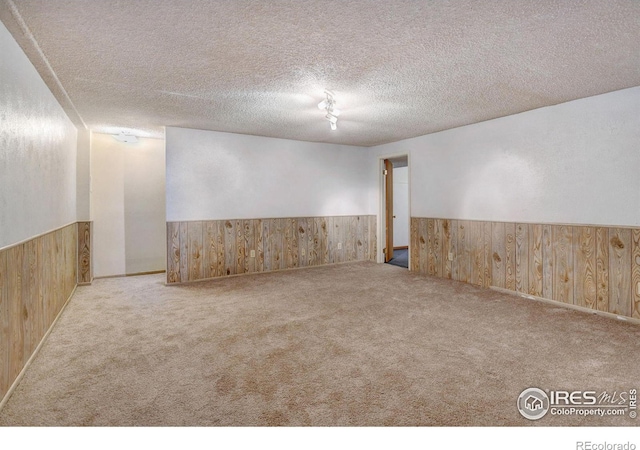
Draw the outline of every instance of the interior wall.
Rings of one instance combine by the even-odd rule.
[[[164,158],[164,140],[139,138],[137,143],[131,144],[119,142],[110,135],[93,133],[91,143],[91,214],[93,221],[93,256],[94,276],[99,277],[165,270],[166,227],[165,223]]]
[[[409,245],[409,195],[408,172],[408,167],[393,168],[393,212],[395,217],[393,229],[394,247],[401,247]]]
[[[90,173],[91,167],[90,163],[91,131],[82,129],[78,131],[77,146],[76,169],[76,216],[78,221],[90,221],[90,198],[91,184]]]
[[[371,157],[368,148],[296,141],[237,134],[168,127],[166,133],[167,163],[167,221],[203,220],[365,215],[374,210],[377,197],[376,161]]]
[[[26,56],[4,25],[0,23],[0,139],[0,248],[22,241],[76,221],[76,157],[77,135],[76,129]]]
[[[637,173],[640,166],[640,86],[450,130],[376,147],[371,151],[379,155],[411,153],[411,209],[413,217],[426,217],[514,222],[582,224],[632,226],[640,226],[640,178]]]

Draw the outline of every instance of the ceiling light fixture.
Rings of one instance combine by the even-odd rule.
[[[136,136],[129,134],[127,134],[123,131],[122,131],[118,134],[113,135],[113,136],[117,141],[125,143],[136,143],[138,140]]]
[[[318,108],[326,111],[325,117],[330,123],[330,127],[333,132],[337,129],[337,118],[341,113],[341,111],[335,107],[336,102],[335,101],[333,92],[325,89],[325,99],[318,104]]]

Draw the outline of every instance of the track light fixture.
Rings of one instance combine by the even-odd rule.
[[[330,123],[330,127],[333,132],[337,129],[337,119],[341,112],[340,110],[335,107],[335,101],[333,92],[325,89],[325,99],[318,104],[318,108],[326,111],[325,117]]]

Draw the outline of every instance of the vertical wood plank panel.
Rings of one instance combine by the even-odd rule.
[[[443,235],[442,224],[442,219],[434,219],[433,224],[434,235],[433,238],[433,250],[434,268],[434,272],[435,276],[439,277],[443,277],[442,246]]]
[[[316,265],[317,252],[314,232],[315,226],[315,218],[309,217],[305,220],[307,220],[306,236],[307,238],[307,265],[312,266]]]
[[[34,327],[36,331],[35,339],[36,347],[44,336],[51,324],[46,321],[45,308],[45,293],[46,289],[44,275],[44,267],[45,261],[44,248],[45,236],[34,240],[36,247],[36,253],[37,263],[32,281],[34,288],[35,316],[33,319],[35,324]],[[77,282],[78,276],[77,274],[73,277],[71,290]],[[79,265],[79,261],[76,256],[76,261],[70,263]],[[79,251],[76,248],[71,251]]]
[[[293,247],[292,243],[293,239],[293,233],[291,220],[290,218],[282,219],[283,223],[284,231],[283,241],[284,265],[281,265],[281,269],[293,267]]]
[[[17,245],[7,250],[7,278],[9,305],[9,339],[8,343],[9,349],[9,377],[12,381],[17,377],[22,368],[23,362],[24,339],[23,335],[22,318],[22,287],[23,249],[23,245]]]
[[[625,316],[631,316],[632,312],[631,297],[631,266],[632,250],[631,245],[632,239],[631,234],[631,230],[618,228],[609,228],[609,312]]]
[[[70,246],[70,255],[72,259],[72,263],[70,266],[71,273],[70,284],[70,289],[68,297],[70,296],[77,285],[78,273],[78,266],[79,268],[77,251],[78,235],[77,236],[78,230],[75,224],[69,227],[71,235]]]
[[[367,261],[371,259],[370,238],[371,231],[370,230],[371,222],[369,216],[364,216],[363,219],[363,259]]]
[[[426,236],[427,244],[426,248],[427,258],[427,275],[434,276],[436,275],[436,269],[437,259],[435,254],[436,250],[436,227],[435,220],[427,217],[426,222]]]
[[[61,246],[60,230],[57,230],[52,233],[53,247],[53,268],[52,273],[53,283],[52,288],[50,293],[51,297],[50,306],[47,319],[50,323],[54,320],[56,312],[62,296],[61,269],[61,255],[62,251]]]
[[[502,288],[506,288],[506,271],[505,240],[505,223],[499,222],[493,222],[491,225],[492,233],[491,246],[492,286]]]
[[[336,234],[336,245],[335,249],[336,253],[336,262],[340,263],[345,261],[346,247],[345,243],[346,239],[347,229],[348,225],[345,220],[345,217],[341,216],[335,216],[334,219],[334,223]],[[338,248],[338,244],[340,244],[340,248]]]
[[[308,218],[298,218],[297,224],[298,236],[298,261],[299,267],[308,267],[308,234],[309,236],[308,227]]]
[[[492,251],[491,253],[492,243],[491,222],[482,222],[483,236],[483,274],[484,272],[483,280],[483,286],[487,287],[491,286],[492,270]]]
[[[419,270],[418,260],[419,258],[419,236],[418,227],[419,219],[411,216],[410,221],[410,246],[409,250],[410,254],[410,270],[418,272]]]
[[[180,259],[180,271],[179,269],[180,277],[180,281],[184,282],[188,281],[189,274],[188,267],[188,260],[189,256],[188,247],[188,226],[187,222],[179,222],[179,239],[180,249],[179,253]]]
[[[311,240],[309,244],[309,265],[314,266],[318,265],[322,263],[321,246],[321,227],[320,218],[315,217],[313,218],[309,218],[310,234],[309,236]]]
[[[483,252],[484,248],[483,237],[483,226],[481,222],[475,221],[470,221],[469,226],[469,236],[468,243],[470,246],[471,264],[470,268],[471,272],[471,283],[482,287],[484,283],[484,261]]]
[[[225,259],[224,275],[233,275],[237,273],[236,249],[237,243],[235,224],[235,220],[226,220],[224,223],[224,237]]]
[[[632,302],[633,304],[632,317],[640,319],[640,229],[632,229],[632,239],[633,243],[632,254],[632,287],[631,285],[632,293]]]
[[[189,272],[188,281],[194,281],[204,278],[203,261],[203,227],[201,221],[193,221],[187,223],[188,247],[189,256],[188,261]]]
[[[84,284],[91,283],[92,279],[91,254],[91,230],[92,226],[91,222],[79,222],[78,225],[78,282]],[[169,270],[167,270],[167,275],[169,275]],[[167,233],[167,237],[169,238],[169,233]]]
[[[540,297],[543,295],[543,250],[542,245],[543,229],[541,224],[529,224],[528,227],[529,244],[528,253],[528,280],[529,294]]]
[[[236,274],[241,274],[245,272],[245,242],[243,220],[237,219],[234,224],[235,228],[236,238],[236,254],[235,258],[236,266]]]
[[[326,263],[332,264],[337,262],[337,256],[335,250],[337,237],[336,236],[335,222],[335,218],[331,216],[326,218],[327,232],[327,242],[328,262]]]
[[[554,274],[553,265],[553,240],[552,225],[543,225],[543,235],[542,239],[543,253],[543,297],[549,299],[553,299],[553,272]]]
[[[226,221],[222,220],[215,220],[215,226],[217,229],[216,236],[217,234],[217,243],[216,247],[217,255],[217,276],[226,276],[226,245],[225,241],[226,225]]]
[[[272,252],[271,235],[270,228],[272,223],[271,219],[264,219],[262,222],[263,251],[264,253],[263,263],[264,271],[272,271],[272,262],[273,261]]]
[[[344,251],[344,261],[347,262],[352,261],[353,256],[354,244],[355,239],[353,239],[352,223],[351,216],[344,216],[343,219],[343,231],[344,241],[343,245]]]
[[[441,252],[442,270],[441,275],[443,278],[452,279],[452,261],[448,259],[449,254],[452,250],[452,240],[451,221],[447,219],[443,219],[441,222],[442,237],[441,242],[442,247]]]
[[[427,275],[429,272],[429,240],[428,219],[424,218],[419,218],[419,253],[420,259],[418,263],[419,267],[419,273]]]
[[[516,292],[523,293],[528,293],[528,258],[527,254],[528,250],[528,228],[526,224],[519,224],[519,223],[514,226],[516,231],[515,238],[515,280]]]
[[[167,253],[166,283],[175,283],[180,281],[180,260],[179,231],[179,224],[175,222],[166,222]],[[45,257],[46,259],[47,245],[45,241]]]
[[[255,237],[255,221],[251,219],[243,219],[244,235],[244,240],[245,254],[244,267],[245,273],[252,273],[256,272],[256,267],[257,251]],[[254,256],[251,256],[253,250]]]
[[[299,225],[299,221],[297,218],[291,219],[291,241],[292,265],[287,268],[292,268],[300,267],[299,253],[300,251],[299,244],[300,246]]]
[[[553,292],[554,296],[554,300],[566,303],[573,304],[574,300],[573,281],[573,275],[572,228],[568,226],[559,225],[561,226],[552,226],[554,257],[554,272],[553,276],[554,286]]]
[[[282,219],[271,219],[270,233],[272,248],[271,252],[272,258],[271,270],[280,270],[284,264],[283,259],[284,232]]]
[[[328,264],[332,261],[329,254],[330,250],[330,238],[329,233],[331,229],[332,223],[331,218],[325,217],[319,218],[320,228],[320,247],[319,264]]]
[[[597,308],[598,310],[608,312],[609,308],[609,232],[608,228],[600,227],[596,227],[596,260]]]
[[[51,303],[52,297],[53,299],[52,291],[54,284],[54,275],[53,270],[55,263],[54,234],[50,233],[42,237],[43,243],[43,262],[44,266],[43,271],[43,287],[42,291],[43,297],[43,310],[42,315],[44,323],[49,323],[50,312],[52,307]]]
[[[23,365],[25,364],[35,349],[40,340],[40,329],[44,326],[40,324],[38,313],[38,300],[40,296],[39,271],[41,262],[38,253],[38,247],[37,243],[42,241],[40,237],[29,241],[24,244],[23,276],[22,283],[23,317],[23,330],[24,342]],[[65,290],[69,290],[70,279],[73,275],[70,271],[70,266],[74,261],[69,257],[65,263],[67,269]],[[64,247],[70,252],[71,244]],[[68,230],[65,234],[69,235]]]
[[[358,238],[359,240],[358,230],[359,216],[351,216],[348,218],[349,222],[349,240],[347,260],[350,261],[357,261],[358,259],[357,255],[358,251]]]
[[[13,381],[10,377],[10,337],[10,323],[9,319],[10,315],[8,287],[7,282],[8,271],[7,260],[7,251],[0,251],[0,343],[0,398],[3,398]]]
[[[515,223],[505,223],[505,288],[512,291],[516,291],[516,228]]]
[[[468,242],[469,234],[469,221],[459,220],[458,223],[458,242],[457,249],[458,253],[456,257],[458,264],[459,281],[469,283],[470,281],[470,247]]]
[[[61,229],[62,245],[63,254],[62,255],[62,274],[63,278],[62,282],[63,290],[60,305],[61,308],[68,298],[72,290],[72,285],[71,287],[73,273],[72,272],[72,254],[76,251],[75,246],[76,242],[73,239],[72,226],[68,226]],[[27,256],[27,247],[29,243],[33,242],[33,240],[25,244],[25,259]],[[72,249],[72,244],[73,246],[73,252]]]
[[[355,260],[362,261],[366,260],[365,256],[364,245],[365,238],[364,237],[364,222],[369,219],[365,216],[357,216],[355,224],[356,224],[356,233],[355,231],[356,238],[355,247],[356,251],[355,256]]]
[[[217,234],[218,230],[216,221],[207,221],[203,223],[203,260],[204,274],[205,278],[211,278],[219,276],[218,273],[218,254],[217,249],[218,241]]]
[[[597,309],[596,275],[596,232],[594,227],[579,226],[573,227],[574,274],[574,288],[575,304],[584,307],[592,309]]]
[[[255,257],[255,272],[265,272],[264,263],[264,245],[263,234],[264,228],[262,219],[257,219],[253,221],[256,256]]]
[[[451,262],[451,278],[454,280],[459,280],[459,276],[458,263],[457,256],[458,252],[457,248],[458,244],[458,228],[459,228],[457,220],[451,220],[450,226],[451,236],[451,245],[450,252],[452,256],[453,260]]]

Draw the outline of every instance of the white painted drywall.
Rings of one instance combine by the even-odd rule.
[[[76,158],[77,130],[4,25],[0,22],[0,248],[7,246],[66,225],[76,220]]]
[[[91,144],[91,216],[93,220],[93,268],[95,277],[117,275],[122,275],[126,273],[124,211],[124,152],[121,144],[111,136],[96,133],[92,133]]]
[[[128,143],[124,153],[124,184],[126,273],[130,274],[162,270],[166,270],[166,246],[165,169],[165,141],[160,139],[144,139],[140,138],[138,143],[132,146]]]
[[[205,220],[239,218],[293,217],[373,214],[377,200],[377,180],[375,167],[377,163],[367,148],[297,141],[237,134],[168,127],[166,131],[167,169],[167,221]]]
[[[413,217],[428,217],[506,221],[640,226],[640,86],[441,132],[372,148],[372,153],[379,155],[410,153],[411,213]]]
[[[409,242],[409,196],[408,173],[408,167],[393,168],[393,215],[394,213],[393,244],[394,247],[408,246]]]
[[[94,276],[98,277],[164,270],[166,263],[166,238],[164,176],[164,140],[139,138],[138,143],[128,144],[117,141],[110,135],[92,133],[91,146],[91,177],[92,181],[91,214],[94,224],[93,250]]]
[[[78,130],[76,168],[76,215],[78,221],[87,221],[91,220],[90,209],[90,193],[91,189],[90,180],[90,166],[91,132],[85,129]]]

